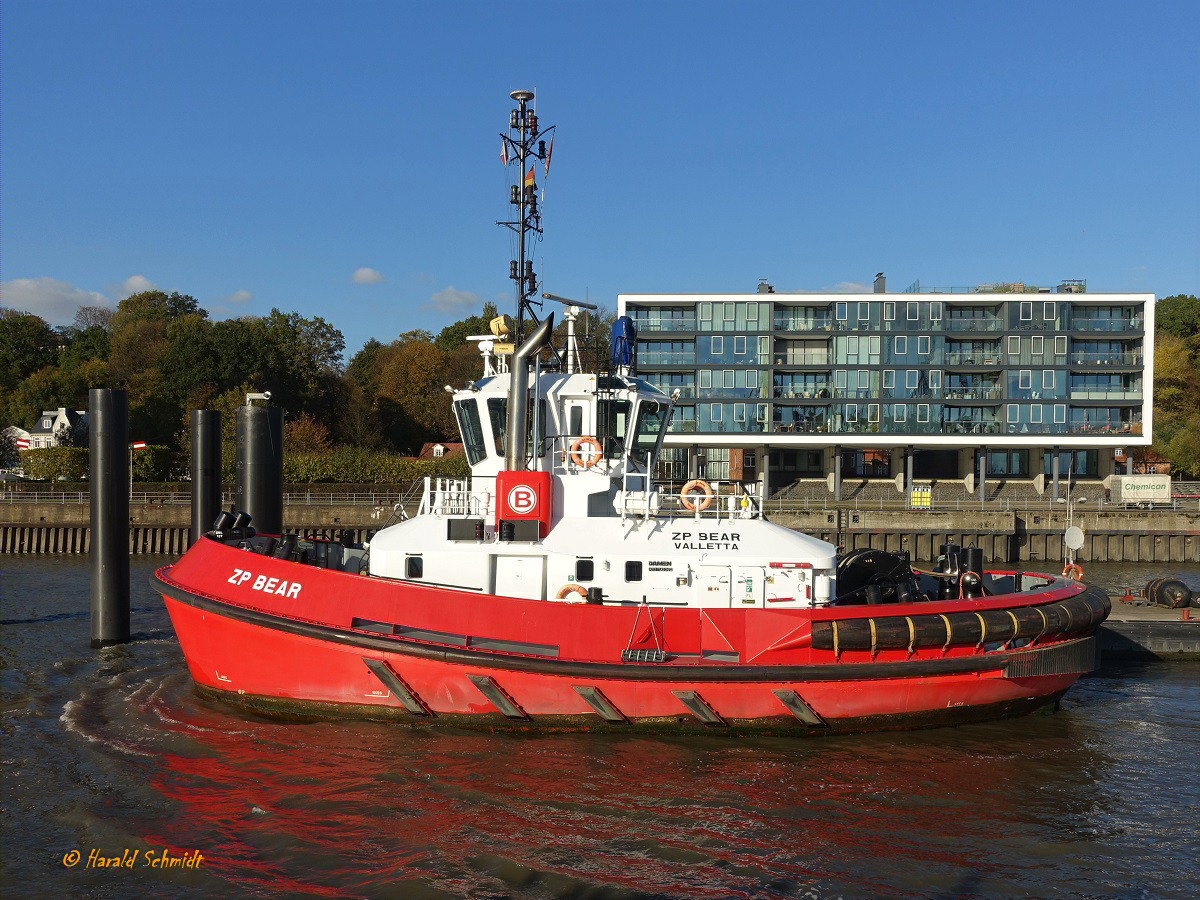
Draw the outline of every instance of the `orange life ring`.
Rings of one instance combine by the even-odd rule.
[[[587,599],[587,589],[576,583],[570,583],[563,586],[556,595],[556,599],[561,600],[565,600],[571,593],[578,594],[585,602]]]
[[[1062,572],[1062,577],[1070,577],[1077,581],[1082,581],[1084,576],[1084,571],[1079,565],[1071,563],[1065,566]]]
[[[681,503],[688,511],[705,510],[710,506],[714,497],[713,489],[705,480],[695,479],[686,484],[681,491],[680,496]],[[692,490],[697,490],[702,494],[696,502],[689,495]]]
[[[594,466],[600,459],[602,455],[602,447],[600,443],[595,437],[586,436],[577,438],[571,446],[570,454],[570,460],[577,466],[584,469],[588,469]],[[584,449],[588,447],[592,448],[592,452],[585,456]]]

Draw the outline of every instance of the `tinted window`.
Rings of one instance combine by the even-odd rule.
[[[419,579],[423,577],[423,560],[421,557],[411,556],[406,558],[405,577],[411,579]]]
[[[594,561],[589,559],[579,559],[576,563],[576,570],[575,575],[576,581],[590,581],[594,579]]]
[[[640,581],[642,578],[642,561],[627,561],[625,565],[625,580],[630,582],[635,581]]]

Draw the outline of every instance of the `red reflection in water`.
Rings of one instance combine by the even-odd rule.
[[[460,893],[495,892],[531,883],[612,888],[695,896],[725,896],[753,885],[784,891],[832,882],[895,894],[897,859],[916,876],[939,871],[950,882],[980,865],[961,833],[1023,818],[1022,800],[1031,791],[1029,758],[998,743],[1036,729],[1022,723],[828,740],[616,737],[591,735],[538,736],[455,732],[357,722],[297,724],[256,721],[170,695],[165,727],[179,739],[152,784],[178,808],[148,842],[205,852],[213,871],[244,887],[335,894],[409,882]],[[1053,727],[1034,747],[1034,755],[1080,747]]]

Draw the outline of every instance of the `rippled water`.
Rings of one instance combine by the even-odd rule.
[[[1200,723],[1199,664],[1153,664],[1081,680],[1057,712],[994,724],[909,733],[817,739],[699,737],[686,739],[574,735],[515,736],[357,722],[305,723],[266,720],[202,700],[193,691],[162,604],[144,584],[155,560],[133,560],[135,643],[98,652],[88,648],[86,560],[72,557],[0,558],[0,598],[3,604],[3,887],[5,896],[257,895],[290,894],[424,897],[817,896],[1194,896],[1197,892]],[[1089,575],[1116,588],[1179,572],[1200,590],[1200,567],[1089,566]],[[172,856],[201,852],[199,869],[152,869],[142,863],[165,848]],[[132,870],[87,867],[92,849],[106,856],[141,850]],[[81,862],[68,868],[62,857],[80,850]]]

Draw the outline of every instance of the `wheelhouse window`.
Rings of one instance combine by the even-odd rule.
[[[507,426],[507,398],[493,398],[487,400],[490,421],[495,439],[495,450],[497,454],[504,457]],[[537,419],[538,427],[536,444],[533,433],[533,404],[527,406],[527,430],[528,451],[533,455],[540,455],[546,436],[547,409],[545,400],[539,400],[537,406]]]
[[[469,464],[474,465],[485,458],[487,454],[486,444],[481,425],[477,404],[474,399],[460,400],[454,404],[455,415],[463,438],[465,452],[467,456]]]
[[[652,457],[666,429],[670,411],[670,405],[654,400],[642,399],[638,407],[631,457],[644,464]]]
[[[642,561],[638,560],[630,560],[625,562],[625,581],[630,582],[642,581]]]
[[[630,402],[622,399],[616,400],[600,399],[597,404],[597,436],[608,458],[617,458],[622,455],[629,424]]]

